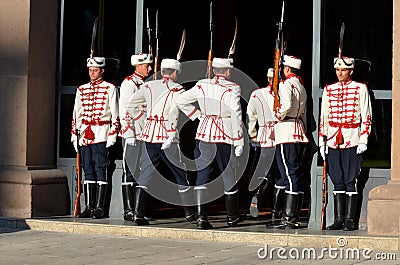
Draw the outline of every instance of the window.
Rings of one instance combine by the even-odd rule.
[[[373,93],[392,89],[392,46],[393,0],[372,1],[359,0],[349,1],[343,0],[333,1],[323,0],[322,13],[321,74],[321,87],[337,81],[333,64],[334,58],[338,56],[340,26],[345,23],[345,29],[342,55],[356,58],[355,70],[352,76],[353,80],[366,83],[371,93],[373,112],[373,125],[367,150],[363,157],[363,167],[390,168],[391,136],[391,120],[392,116],[391,99],[381,98]]]
[[[379,1],[371,0],[355,0],[351,1],[341,0],[333,1],[323,0],[321,58],[321,86],[337,81],[333,65],[334,58],[338,56],[339,40],[339,34],[342,23],[345,23],[345,28],[343,46],[343,55],[356,58],[356,68],[352,78],[356,81],[367,82],[370,89],[377,90],[391,90],[392,73],[392,30],[393,4],[392,0],[383,0]]]
[[[91,42],[93,25],[96,18],[101,12],[103,21],[99,23],[96,39],[94,56],[102,56],[106,57],[106,71],[104,75],[104,79],[117,85],[119,85],[124,77],[130,74],[133,69],[130,63],[130,56],[134,53],[135,47],[136,21],[136,1],[118,2],[89,0],[83,1],[75,0],[65,1],[64,10],[62,64],[61,84],[63,88],[70,87],[72,89],[62,90],[60,101],[60,105],[59,158],[75,157],[75,152],[70,141],[70,136],[72,114],[76,87],[89,81],[88,72],[86,65],[86,60],[90,55]]]

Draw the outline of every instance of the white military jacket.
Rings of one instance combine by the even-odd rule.
[[[274,128],[276,121],[273,110],[274,101],[274,97],[271,89],[271,85],[266,86],[268,87],[257,89],[251,93],[249,101],[247,107],[248,127],[249,139],[259,143],[261,147],[271,147],[275,146],[275,137]],[[257,133],[256,125],[258,122],[258,131]]]
[[[306,102],[307,98],[306,91],[300,77],[294,74],[289,74],[286,79],[280,82],[279,87],[279,92],[280,104],[275,113],[275,115],[278,121],[275,127],[275,144],[290,143],[306,143],[309,141],[306,135],[306,130],[305,126],[306,122]]]
[[[218,75],[211,79],[203,79],[197,82],[194,87],[181,94],[176,100],[178,106],[191,120],[200,119],[196,134],[196,140],[213,143],[224,143],[236,146],[244,145],[242,115],[240,101],[240,97],[241,89],[239,85],[228,80],[224,76]],[[192,104],[198,102],[199,110]]]
[[[75,102],[72,120],[71,137],[71,141],[77,140],[77,136],[75,130],[79,130],[79,144],[82,146],[110,141],[116,142],[119,127],[118,102],[116,87],[111,83],[105,81],[101,78],[97,80],[80,86],[76,91]]]
[[[140,119],[143,114],[141,110],[141,105],[146,105],[146,121],[140,137],[142,141],[153,143],[164,143],[169,136],[177,138],[180,138],[176,131],[179,115],[179,110],[174,103],[174,99],[181,93],[184,91],[183,87],[170,79],[163,77],[162,79],[149,81],[141,85],[139,90],[133,95],[126,105],[126,110],[131,116],[135,122]]]
[[[327,145],[331,148],[350,148],[356,146],[361,143],[368,144],[368,137],[371,131],[371,126],[372,116],[370,96],[367,88],[365,84],[349,80],[345,82],[339,82],[326,86],[323,92],[321,107],[320,125],[319,132],[319,147],[324,145],[323,136],[327,135]],[[343,143],[339,144],[338,140],[343,136]]]
[[[121,128],[119,132],[119,136],[125,138],[135,137],[136,139],[140,140],[140,136],[143,128],[146,117],[145,112],[146,108],[145,104],[139,107],[141,114],[135,121],[128,111],[125,108],[127,103],[132,96],[134,94],[138,91],[140,86],[144,83],[144,76],[136,72],[131,75],[126,77],[123,81],[120,88],[119,107],[119,111],[121,122]]]

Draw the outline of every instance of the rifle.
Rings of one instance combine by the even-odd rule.
[[[278,95],[280,74],[281,59],[283,50],[282,45],[283,45],[282,36],[283,19],[284,15],[284,0],[282,3],[281,21],[277,23],[278,27],[278,31],[275,48],[274,55],[274,72],[272,84],[272,88],[274,97],[274,108],[273,106],[274,111],[276,111],[280,104],[279,93]]]
[[[77,217],[80,213],[81,212],[80,205],[80,199],[82,192],[82,188],[81,184],[82,180],[82,171],[81,158],[79,142],[80,134],[76,124],[77,124],[76,113],[74,113],[75,128],[75,132],[77,139],[77,145],[76,166],[76,173],[75,177],[76,185],[75,190],[77,193],[75,198],[74,207],[73,218]],[[94,58],[93,57],[95,46],[95,42],[97,33],[97,29],[99,21],[99,17],[96,17],[96,18],[93,25],[90,52],[90,58]]]
[[[207,74],[207,78],[211,79],[212,71],[213,51],[213,29],[214,27],[212,17],[212,1],[210,4],[209,16],[210,28],[209,27],[210,35],[210,47],[208,55],[208,59]]]
[[[80,213],[81,212],[80,207],[80,199],[82,192],[82,188],[81,184],[82,180],[82,171],[81,158],[79,141],[80,135],[76,125],[76,116],[75,118],[75,131],[77,139],[77,145],[76,164],[76,173],[75,177],[76,185],[75,190],[77,193],[75,199],[75,203],[73,217],[77,217]]]
[[[156,53],[154,59],[154,80],[158,79],[157,78],[157,74],[159,70],[159,37],[158,39],[159,32],[158,15],[158,9],[156,12],[155,35],[156,43]]]
[[[326,230],[326,210],[328,202],[328,197],[327,178],[327,156],[325,153],[325,158],[323,162],[323,167],[322,186],[322,201],[321,220],[321,230]],[[324,146],[324,153],[327,146],[327,136],[325,135],[323,136]]]

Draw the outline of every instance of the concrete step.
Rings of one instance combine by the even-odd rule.
[[[130,236],[148,238],[167,238],[197,240],[201,240],[219,242],[227,242],[250,243],[263,245],[267,244],[272,246],[291,247],[328,248],[350,248],[393,251],[399,251],[399,238],[394,236],[386,236],[368,235],[367,229],[362,229],[355,231],[322,231],[318,229],[307,228],[307,222],[303,223],[301,229],[269,229],[264,226],[272,220],[262,217],[254,218],[247,216],[247,219],[235,227],[229,227],[226,223],[226,215],[220,215],[209,217],[210,223],[215,227],[210,230],[201,230],[197,229],[195,224],[186,222],[183,217],[165,218],[156,218],[150,222],[149,226],[137,226],[129,221],[125,221],[121,218],[87,219],[68,216],[24,219],[12,218],[0,218],[0,227],[7,228],[28,229],[45,231],[62,232],[85,234],[105,234],[123,236]]]

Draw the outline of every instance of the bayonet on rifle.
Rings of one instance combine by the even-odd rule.
[[[158,13],[158,9],[156,12],[155,30],[155,34],[156,44],[156,56],[158,56],[158,47],[159,49],[158,42],[159,26]]]
[[[157,78],[157,74],[159,70],[159,24],[158,9],[156,12],[155,33],[156,45],[156,49],[154,59],[154,80],[158,79]]]
[[[146,12],[146,20],[147,18],[146,22],[147,20],[146,26],[148,38],[148,53],[152,56],[153,56],[152,45],[151,32],[149,16],[149,11],[147,7]]]
[[[213,51],[213,28],[214,28],[212,16],[212,2],[210,3],[209,12],[209,21],[210,41],[210,47],[208,57],[207,77],[207,78],[211,78],[212,73],[212,69]]]

